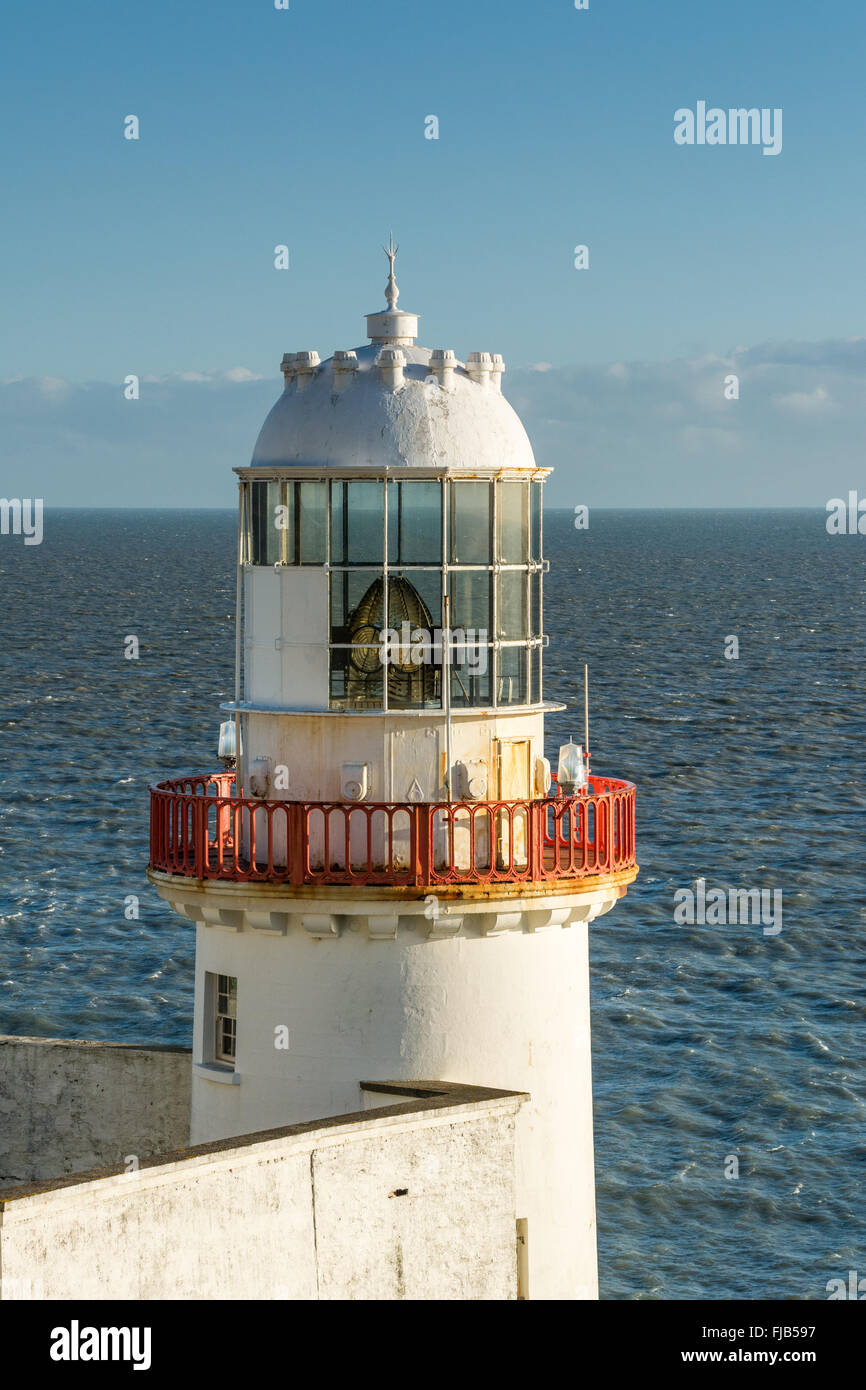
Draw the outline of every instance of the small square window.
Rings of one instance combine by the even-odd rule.
[[[214,1057],[216,1061],[234,1065],[236,1056],[237,1004],[237,978],[224,975],[209,975],[214,993]]]

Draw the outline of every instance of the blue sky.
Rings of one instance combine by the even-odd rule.
[[[386,267],[379,245],[394,227],[403,306],[420,313],[423,343],[503,352],[532,428],[575,416],[575,365],[603,374],[613,363],[674,378],[737,349],[779,358],[777,344],[827,345],[811,376],[774,381],[775,397],[821,395],[792,410],[829,430],[824,446],[847,450],[857,430],[842,401],[851,383],[845,343],[863,334],[865,22],[861,5],[733,1],[723,6],[593,0],[585,13],[566,0],[416,4],[297,0],[284,12],[263,0],[201,4],[49,4],[7,8],[0,57],[4,192],[0,384],[6,393],[7,491],[29,466],[64,505],[68,481],[53,456],[72,427],[57,413],[87,384],[95,452],[104,429],[97,386],[119,386],[128,372],[161,379],[196,373],[235,400],[238,433],[229,440],[246,460],[255,430],[249,385],[221,375],[238,368],[281,385],[275,368],[283,351],[314,347],[323,355],[363,340],[363,314],[381,306]],[[772,159],[753,147],[677,147],[672,113],[700,100],[720,106],[782,107],[783,153]],[[548,461],[566,469],[563,503],[581,481],[573,472],[603,449],[617,467],[617,401],[601,437],[558,443]],[[677,505],[689,446],[658,439],[661,477],[636,505]],[[138,503],[135,431],[144,426],[145,409],[121,437],[110,500]],[[196,417],[213,409],[191,388],[179,424],[193,493],[216,460],[196,457]],[[771,432],[778,406],[768,395],[761,459],[772,459],[769,496],[783,495],[788,444]],[[77,423],[81,505],[107,494],[87,462],[87,426]],[[742,488],[732,482],[731,505],[756,503],[752,465],[743,455]],[[531,395],[541,378],[562,391],[555,409]],[[808,504],[823,475],[816,471],[789,504]],[[33,389],[21,415],[22,377],[64,384]],[[273,269],[273,247],[290,246],[291,270]],[[140,117],[141,140],[123,140],[123,118]],[[729,466],[704,440],[700,467]],[[572,267],[577,242],[590,246],[590,270]],[[428,114],[439,117],[440,139],[423,138]],[[833,394],[840,358],[849,374]],[[600,488],[598,505],[623,503]]]

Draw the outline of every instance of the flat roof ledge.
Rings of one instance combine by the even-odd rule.
[[[410,1079],[406,1080],[359,1081],[361,1092],[393,1095],[395,1103],[294,1125],[224,1139],[141,1158],[136,1179],[171,1180],[182,1169],[241,1159],[250,1149],[281,1147],[310,1150],[372,1136],[376,1131],[409,1127],[432,1127],[451,1123],[462,1111],[467,1116],[489,1112],[516,1113],[529,1098],[529,1094],[458,1083]],[[28,1184],[10,1186],[0,1189],[0,1225],[14,1214],[24,1216],[32,1200],[59,1197],[70,1190],[129,1182],[129,1173],[123,1163]]]

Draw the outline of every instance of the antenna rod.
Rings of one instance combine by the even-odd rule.
[[[589,759],[589,693],[588,670],[588,664],[585,663],[584,670],[584,746],[586,758]]]
[[[446,592],[443,598],[444,623],[442,657],[442,677],[445,687],[446,737],[446,789],[448,802],[452,802],[452,727],[451,704],[451,661],[450,592]],[[446,577],[446,584],[450,589],[450,581]]]

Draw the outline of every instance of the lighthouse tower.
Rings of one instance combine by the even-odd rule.
[[[418,317],[398,307],[392,243],[385,309],[367,316],[368,344],[321,360],[314,350],[283,357],[284,390],[265,421],[248,467],[239,467],[237,666],[235,698],[225,709],[221,740],[227,771],[168,781],[151,789],[151,878],[170,905],[197,923],[191,1141],[197,1143],[358,1111],[371,1100],[359,1082],[432,1079],[527,1092],[517,1131],[516,1214],[528,1265],[522,1296],[559,1299],[597,1297],[588,948],[588,923],[612,908],[635,876],[633,786],[570,767],[557,783],[545,754],[543,700],[542,487],[549,470],[537,466],[526,431],[502,393],[500,355],[417,347]]]

